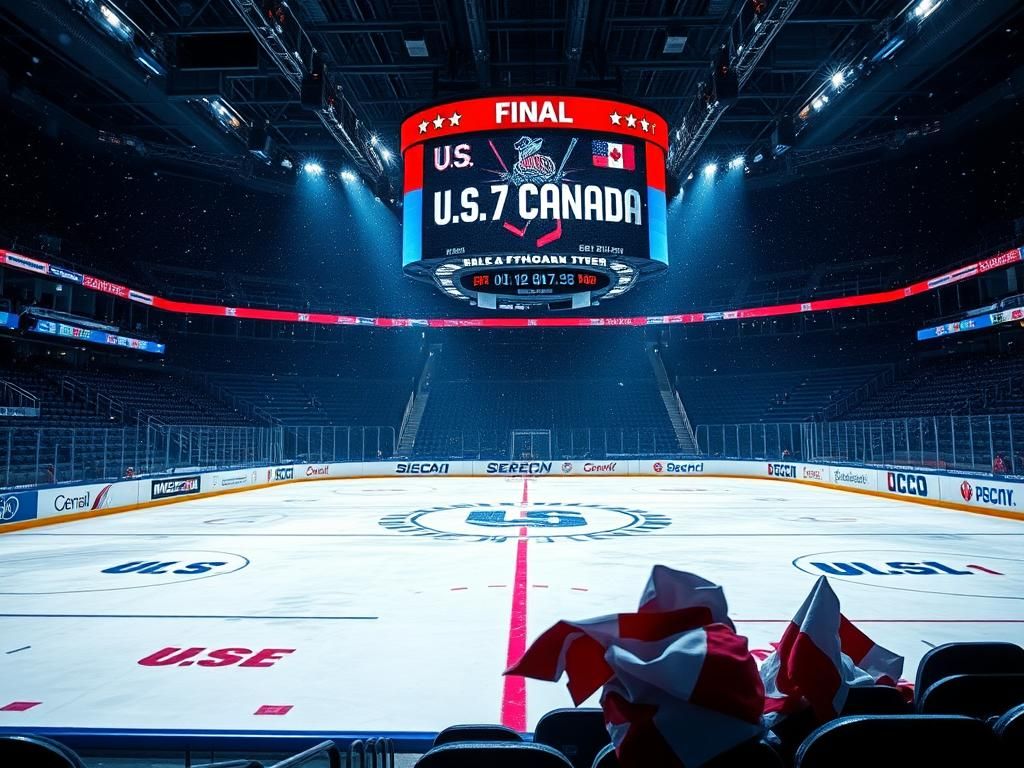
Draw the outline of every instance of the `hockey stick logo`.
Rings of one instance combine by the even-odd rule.
[[[540,185],[546,183],[560,183],[564,177],[566,164],[578,141],[574,136],[557,169],[550,155],[541,154],[543,139],[522,136],[513,145],[517,152],[517,159],[510,170],[492,140],[487,140],[502,170],[499,174],[500,179],[517,187],[525,183]],[[562,234],[561,219],[556,219],[554,229],[536,239],[536,247],[541,248],[561,238]],[[519,238],[524,238],[532,219],[519,227],[510,221],[503,222],[503,228]]]

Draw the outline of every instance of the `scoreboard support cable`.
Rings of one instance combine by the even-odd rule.
[[[625,293],[642,280],[665,270],[668,264],[665,159],[668,146],[668,124],[659,114],[639,105],[596,97],[547,95],[502,95],[449,102],[414,112],[401,125],[401,149],[404,158],[403,269],[410,277],[433,283],[448,296],[490,309],[583,308]]]

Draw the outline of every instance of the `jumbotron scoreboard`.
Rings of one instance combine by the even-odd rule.
[[[505,95],[449,102],[418,111],[402,122],[401,147],[404,162],[403,269],[408,276],[433,283],[448,296],[490,309],[581,308],[624,294],[640,281],[667,268],[665,159],[668,146],[668,125],[658,113],[634,104],[585,96]]]

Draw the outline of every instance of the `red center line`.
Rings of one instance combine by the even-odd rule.
[[[527,622],[527,529],[521,526],[516,544],[516,560],[506,662],[506,668],[519,661],[526,651]],[[521,732],[526,731],[526,679],[519,676],[504,676],[501,710],[501,724]],[[524,477],[521,506],[523,515],[528,503],[528,480]]]

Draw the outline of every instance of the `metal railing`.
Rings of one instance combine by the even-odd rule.
[[[950,415],[855,421],[770,423],[719,425],[700,425],[697,430],[698,448],[703,455],[730,458],[778,459],[787,456],[806,461],[916,467],[1001,474],[1024,475],[1024,414],[962,416]]]
[[[177,472],[248,467],[292,463],[324,463],[392,458],[395,450],[395,431],[393,427],[214,427],[165,425],[140,421],[135,426],[67,429],[16,427],[0,427],[0,487],[6,488],[119,479],[131,474],[135,476]]]
[[[357,427],[301,426],[297,427],[280,427],[283,454],[288,461],[312,463],[390,459],[395,455],[396,441],[396,430],[392,427]]]
[[[61,380],[61,397],[68,402],[81,402],[92,409],[98,415],[105,415],[117,420],[123,420],[125,415],[125,408],[123,404],[103,393],[99,389],[70,376],[63,376]]]
[[[13,383],[6,380],[0,380],[0,405],[4,406],[35,409],[39,409],[39,399],[36,395]]]
[[[821,409],[820,415],[825,419],[837,419],[845,415],[855,406],[873,396],[886,387],[892,385],[895,380],[895,365],[891,365],[851,392],[837,402],[833,402]]]

